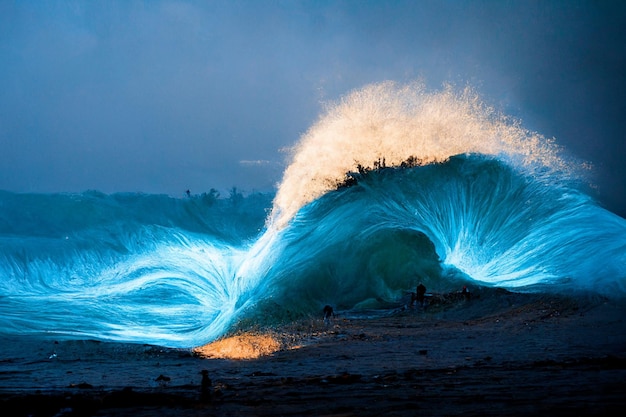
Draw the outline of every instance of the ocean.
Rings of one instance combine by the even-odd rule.
[[[465,285],[472,290],[505,289],[509,291],[590,294],[614,299],[626,296],[626,221],[595,202],[587,164],[569,155],[552,140],[525,129],[521,123],[487,106],[472,89],[429,91],[421,84],[382,83],[364,87],[331,104],[291,150],[287,167],[275,193],[241,193],[234,188],[227,197],[211,191],[179,198],[163,195],[95,192],[40,194],[0,192],[0,334],[60,340],[99,340],[185,348],[202,345],[243,326],[266,325],[320,314],[324,305],[355,314],[399,307],[420,281],[433,293],[455,292]]]

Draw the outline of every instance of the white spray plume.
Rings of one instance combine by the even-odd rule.
[[[497,112],[493,107],[485,105],[476,92],[468,87],[458,90],[447,84],[441,91],[429,92],[421,81],[404,85],[388,81],[366,86],[350,93],[337,102],[329,104],[320,118],[301,138],[291,150],[290,161],[278,189],[272,213],[268,222],[271,227],[283,228],[301,207],[340,185],[345,181],[349,172],[356,172],[359,165],[364,168],[374,169],[374,163],[383,159],[388,167],[399,166],[409,158],[413,158],[423,165],[446,160],[454,155],[476,153],[501,157],[518,168],[540,167],[544,169],[568,171],[567,163],[559,156],[559,149],[552,140],[523,128],[520,122]]]

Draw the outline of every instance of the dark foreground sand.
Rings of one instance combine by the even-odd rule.
[[[197,352],[89,341],[59,343],[23,338],[1,338],[3,356],[0,360],[0,415],[64,416],[79,415],[114,416],[293,416],[308,415],[331,416],[396,416],[461,415],[466,416],[553,415],[623,415],[626,404],[626,310],[624,303],[600,299],[578,300],[542,295],[501,293],[494,297],[455,302],[395,312],[387,317],[372,319],[338,317],[327,327],[319,318],[292,324],[277,332],[243,335],[230,346],[232,353],[246,351],[245,340],[252,341],[252,349],[271,351],[280,346],[273,354],[250,360],[202,358]],[[229,353],[222,343],[220,349],[201,349],[203,355]],[[202,384],[202,370],[211,378]]]

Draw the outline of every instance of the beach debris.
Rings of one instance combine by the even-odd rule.
[[[246,375],[246,376],[251,377],[255,377],[272,376],[278,376],[274,373],[270,372],[257,371],[255,371],[251,373]]]
[[[201,383],[201,389],[200,400],[203,402],[207,402],[211,400],[211,396],[212,382],[208,375],[208,370],[205,369],[200,372],[202,376]]]
[[[323,313],[324,323],[329,326],[331,319],[335,317],[335,314],[332,306],[328,305],[325,305],[323,309]]]
[[[413,304],[418,304],[423,307],[425,306],[426,288],[421,282],[417,285],[415,293],[411,293],[411,306],[415,305]]]
[[[322,383],[339,384],[350,384],[360,382],[363,376],[359,374],[351,374],[347,372],[337,375],[332,375],[328,376],[321,381]]]
[[[82,383],[75,384],[71,384],[70,383],[69,388],[87,389],[91,389],[95,388],[90,384],[86,382],[80,382]]]

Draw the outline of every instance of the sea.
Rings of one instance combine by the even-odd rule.
[[[0,191],[0,335],[59,340],[93,340],[187,348],[206,344],[244,326],[267,325],[321,314],[325,305],[350,313],[385,311],[402,303],[421,281],[430,293],[453,293],[466,285],[471,291],[494,289],[521,292],[593,294],[608,298],[626,297],[626,220],[602,207],[594,198],[593,167],[570,154],[554,140],[528,130],[518,121],[487,105],[473,89],[448,86],[433,92],[419,82],[401,85],[387,81],[357,89],[336,102],[327,104],[316,122],[289,151],[285,171],[274,192],[245,194],[233,188],[228,196],[214,191],[178,196],[90,191],[75,193],[23,193]]]

